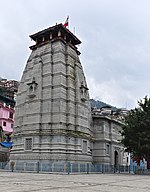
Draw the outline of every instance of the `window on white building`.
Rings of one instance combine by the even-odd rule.
[[[13,113],[11,111],[9,114],[9,118],[12,119],[13,119]]]
[[[110,145],[108,144],[106,144],[106,154],[109,155],[110,153]]]
[[[32,141],[32,138],[25,138],[25,150],[28,151],[30,150],[31,152],[33,143]]]
[[[83,140],[82,145],[82,151],[83,153],[87,153],[87,141],[85,140]]]
[[[3,125],[4,126],[6,126],[6,122],[4,120]]]

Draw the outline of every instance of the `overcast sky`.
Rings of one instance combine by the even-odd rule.
[[[11,79],[20,80],[27,60],[31,52],[29,46],[33,44],[30,39],[29,35],[54,25],[57,23],[64,23],[69,14],[69,28],[73,33],[75,27],[75,35],[83,42],[79,47],[81,54],[80,58],[86,77],[87,82],[90,92],[90,97],[107,103],[120,108],[134,108],[137,104],[137,100],[141,99],[147,95],[149,96],[150,82],[150,0],[67,0],[0,0],[0,67],[0,77]]]

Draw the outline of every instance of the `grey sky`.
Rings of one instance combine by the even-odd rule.
[[[30,52],[28,47],[34,43],[29,39],[29,35],[44,29],[57,23],[63,23],[68,15],[70,16],[69,25],[69,29],[73,32],[75,26],[75,34],[83,43],[78,47],[82,54],[81,53],[80,59],[85,72],[91,98],[95,98],[108,103],[117,107],[135,108],[138,100],[149,94],[150,70],[150,0],[94,0],[90,1],[86,0],[60,0],[56,1],[50,0],[0,0],[0,5],[1,9],[0,14],[0,53],[1,65],[0,76],[6,78],[20,80],[24,68]]]

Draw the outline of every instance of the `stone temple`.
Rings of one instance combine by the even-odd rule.
[[[123,160],[123,146],[118,142],[120,127],[118,120],[112,120],[112,118],[97,115],[97,113],[91,113],[91,109],[89,101],[89,95],[86,81],[82,66],[79,59],[80,52],[77,47],[81,42],[73,33],[61,24],[57,24],[30,36],[33,41],[35,41],[35,45],[31,46],[31,52],[22,76],[18,91],[17,98],[15,118],[14,135],[13,139],[14,145],[11,154],[11,159],[17,163],[32,162],[58,162],[62,163],[69,162],[95,163],[118,164],[122,164]]]
[[[91,149],[92,132],[90,128],[90,110],[88,89],[82,67],[79,58],[80,53],[76,46],[82,42],[77,37],[61,24],[59,24],[29,36],[37,43],[29,48],[32,50],[23,73],[18,92],[17,99],[15,119],[13,158],[19,160],[47,160],[56,161],[60,160],[65,162],[68,161],[83,161],[92,162]]]

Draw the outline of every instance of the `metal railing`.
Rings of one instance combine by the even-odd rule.
[[[118,165],[118,166],[102,164],[81,163],[72,163],[68,162],[63,164],[61,163],[53,163],[29,162],[25,162],[15,163],[11,161],[11,162],[4,163],[0,163],[0,169],[8,171],[25,172],[35,172],[40,173],[38,172],[57,173],[64,173],[68,174],[79,173],[118,173],[130,173],[130,167],[128,166]]]

